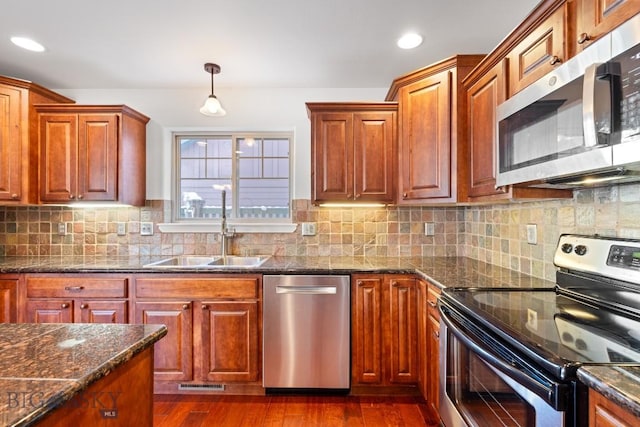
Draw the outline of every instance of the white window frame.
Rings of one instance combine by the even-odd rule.
[[[289,218],[227,218],[228,227],[232,227],[239,233],[264,232],[278,233],[295,231],[298,225],[293,222],[293,197],[294,155],[293,149],[295,135],[293,131],[253,131],[249,132],[239,131],[221,131],[217,130],[189,131],[172,131],[171,138],[172,166],[171,193],[172,203],[170,223],[157,224],[161,232],[219,232],[220,220],[205,218],[178,218],[177,207],[181,202],[179,169],[180,155],[179,138],[200,136],[204,138],[217,137],[231,137],[234,147],[238,138],[288,138],[289,144]],[[237,181],[236,154],[233,153],[232,163],[233,165],[232,182]],[[238,198],[234,193],[233,200]]]

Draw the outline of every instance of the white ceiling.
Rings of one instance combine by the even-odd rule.
[[[26,79],[54,89],[179,89],[204,87],[208,90],[210,78],[203,68],[205,61],[221,64],[222,72],[214,78],[217,87],[326,88],[387,88],[394,78],[458,53],[486,53],[496,46],[538,4],[537,0],[187,0],[4,0],[0,7],[0,74]],[[425,37],[425,43],[411,51],[402,51],[395,46],[396,39],[407,30],[417,31]],[[17,48],[8,39],[15,35],[32,37],[46,46],[46,52],[38,54]]]

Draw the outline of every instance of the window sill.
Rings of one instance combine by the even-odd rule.
[[[294,233],[299,225],[295,223],[238,223],[228,222],[228,227],[233,229],[238,233]],[[161,223],[157,224],[160,231],[164,233],[219,233],[221,225],[218,221],[213,223]]]

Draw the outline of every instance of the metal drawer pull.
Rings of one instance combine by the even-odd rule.
[[[72,292],[77,292],[82,290],[85,288],[82,286],[65,286],[64,290]]]
[[[429,305],[434,308],[438,307],[437,306],[436,302],[432,301],[428,301]]]

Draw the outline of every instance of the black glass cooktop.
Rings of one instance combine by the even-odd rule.
[[[577,366],[585,364],[640,364],[640,320],[632,314],[600,307],[587,301],[581,301],[556,290],[507,290],[503,289],[448,289],[443,292],[443,301],[451,305],[469,319],[485,330],[490,330],[514,347],[546,365],[551,365],[555,374],[561,377],[574,374]],[[619,289],[597,290],[598,297],[613,300],[620,298],[632,298],[640,308],[640,295]],[[621,292],[625,295],[614,295]]]

